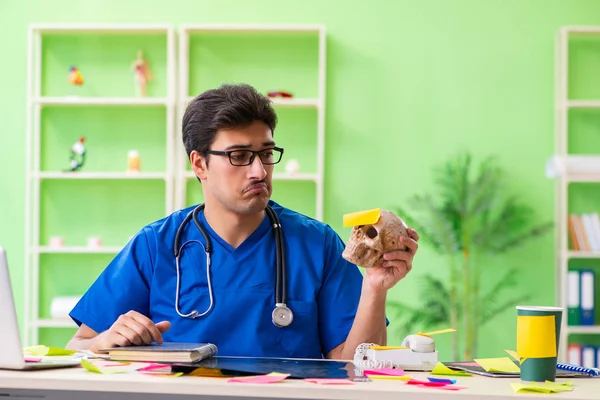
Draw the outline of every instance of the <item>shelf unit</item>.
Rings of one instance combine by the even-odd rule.
[[[131,182],[138,181],[159,180],[164,182],[164,215],[174,211],[174,164],[173,160],[175,133],[176,101],[176,47],[175,30],[171,25],[143,24],[35,24],[30,26],[28,36],[27,107],[27,126],[26,151],[27,163],[25,241],[25,300],[24,345],[38,344],[39,328],[75,328],[71,320],[55,320],[43,318],[40,313],[40,256],[45,255],[65,255],[72,257],[79,255],[111,255],[120,251],[121,245],[109,245],[102,247],[70,246],[55,248],[43,245],[40,231],[43,215],[41,208],[42,183],[66,181],[73,185],[83,185],[85,180],[97,183],[101,180]],[[87,171],[84,165],[82,172],[67,172],[48,170],[41,163],[45,135],[42,112],[43,108],[58,109],[78,107],[77,113],[104,107],[119,111],[155,107],[164,117],[164,170],[156,172],[143,172],[135,173],[104,171]],[[58,68],[63,68],[64,59],[45,58],[44,43],[47,37],[59,37],[67,40],[86,37],[90,40],[104,40],[116,34],[120,39],[119,47],[123,38],[130,45],[140,38],[153,37],[165,45],[161,50],[160,64],[161,68],[159,75],[153,71],[154,79],[165,87],[161,96],[134,97],[102,92],[106,85],[96,82],[99,93],[60,93],[48,87],[50,79],[44,75],[44,63],[58,63]],[[80,53],[74,51],[68,54],[74,60],[82,53],[89,55],[96,65],[103,59],[83,48]],[[103,74],[97,71],[91,82]],[[125,73],[130,74],[129,65],[125,65]],[[86,220],[78,222],[85,227]],[[137,54],[131,53],[131,61]],[[66,81],[67,74],[65,66],[64,77]],[[108,49],[100,47],[95,51]],[[133,82],[130,76],[126,82]],[[86,72],[82,71],[85,80]],[[119,83],[115,87],[122,88]]]
[[[577,183],[600,183],[600,173],[579,173],[575,174],[566,172],[556,177],[555,197],[556,245],[556,298],[559,306],[564,308],[561,331],[559,359],[567,361],[567,347],[570,335],[600,335],[600,325],[584,326],[572,326],[568,324],[568,293],[567,276],[569,269],[569,261],[577,259],[600,260],[600,251],[576,251],[569,249],[569,234],[568,225],[570,184]],[[569,65],[570,47],[569,41],[576,36],[596,36],[600,40],[600,27],[586,26],[567,26],[560,29],[557,34],[556,41],[555,110],[555,155],[566,158],[570,153],[569,144],[569,113],[576,110],[591,109],[596,109],[600,116],[600,100],[590,99],[572,99],[570,95],[570,69]],[[600,49],[600,42],[596,50]]]
[[[292,175],[282,172],[275,172],[273,178],[273,184],[284,181],[309,182],[315,184],[315,219],[323,220],[323,210],[325,123],[326,52],[326,34],[324,26],[318,25],[229,25],[191,24],[181,26],[179,31],[178,118],[178,135],[182,132],[181,121],[186,108],[190,100],[208,87],[192,88],[191,67],[190,69],[192,38],[205,37],[212,35],[225,35],[236,36],[244,40],[261,35],[265,35],[278,38],[288,38],[292,35],[316,35],[318,43],[315,56],[316,64],[315,95],[311,97],[273,98],[273,103],[281,122],[280,109],[313,109],[317,112],[316,123],[316,142],[313,150],[316,154],[314,172],[304,172]],[[175,203],[178,208],[182,208],[192,204],[187,204],[187,190],[188,182],[196,177],[189,167],[189,162],[181,138],[177,144],[176,190]],[[238,75],[215,78],[223,81],[248,83],[258,88],[251,79]],[[277,130],[276,139],[286,136],[285,130]],[[194,63],[194,69],[204,66],[200,63]],[[281,164],[286,162],[287,149]],[[212,58],[217,60],[217,55],[211,54]],[[262,72],[263,76],[269,72]],[[255,64],[251,66],[257,68]]]

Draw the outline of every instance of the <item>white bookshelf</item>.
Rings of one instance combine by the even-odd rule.
[[[134,98],[102,97],[95,98],[91,97],[65,96],[63,97],[41,97],[33,99],[31,103],[42,106],[88,106],[92,105],[99,106],[103,105],[108,106],[163,106],[167,107],[170,101],[166,98]]]
[[[45,254],[115,254],[119,252],[123,247],[117,246],[101,246],[97,247],[75,246],[54,247],[48,246],[39,246],[37,247],[33,247],[31,251],[34,253]]]
[[[32,174],[32,178],[42,179],[71,180],[87,180],[91,179],[106,180],[115,180],[126,179],[130,180],[135,179],[168,180],[170,179],[169,173],[157,172],[141,172],[137,173],[131,172],[78,172],[74,173],[70,172],[39,172]]]
[[[569,184],[574,183],[600,183],[600,171],[581,172],[573,173],[566,169],[556,177],[555,196],[556,250],[556,301],[558,305],[564,308],[561,331],[559,359],[567,361],[567,347],[569,336],[573,334],[583,334],[596,335],[600,334],[600,325],[586,326],[568,326],[568,292],[567,275],[569,267],[569,261],[573,259],[600,259],[600,251],[576,251],[569,248],[569,231],[568,227],[569,205]],[[560,29],[557,34],[556,41],[555,108],[555,155],[564,158],[569,156],[569,111],[575,109],[591,109],[600,108],[600,99],[573,100],[569,98],[569,39],[576,35],[597,35],[600,39],[600,27],[586,26],[567,26]]]
[[[40,228],[41,219],[40,200],[42,188],[41,182],[45,180],[71,180],[75,181],[90,180],[129,180],[133,185],[136,180],[164,180],[164,193],[165,215],[174,210],[174,153],[176,102],[176,45],[175,30],[171,25],[161,24],[34,24],[29,27],[27,51],[27,93],[26,150],[27,164],[25,240],[25,300],[24,345],[38,344],[39,328],[65,328],[76,327],[71,320],[40,319],[40,254],[115,254],[122,248],[118,246],[108,246],[95,248],[82,246],[54,248],[41,245]],[[41,171],[42,122],[42,108],[47,107],[115,107],[156,107],[158,112],[164,112],[166,123],[164,129],[165,171],[132,173],[122,172],[90,172],[84,170],[80,172]],[[166,45],[165,74],[161,74],[161,79],[165,79],[166,95],[162,97],[122,97],[44,96],[42,92],[43,36],[57,34],[71,36],[96,35],[159,35],[164,36]]]
[[[315,200],[316,219],[323,220],[324,169],[325,139],[325,98],[326,76],[326,34],[325,27],[321,25],[245,25],[223,24],[189,24],[181,26],[179,31],[178,94],[178,134],[181,134],[181,121],[187,105],[192,98],[199,93],[189,93],[190,77],[190,40],[193,35],[199,35],[217,33],[224,33],[244,35],[249,35],[257,33],[277,35],[283,37],[287,34],[318,34],[318,72],[317,77],[318,96],[314,98],[272,98],[273,103],[276,109],[281,107],[300,108],[312,108],[316,110],[317,116],[316,173],[301,173],[293,175],[282,173],[275,173],[272,180],[299,181],[315,182],[316,190]],[[178,208],[184,207],[186,200],[186,189],[188,180],[197,178],[188,168],[189,161],[182,142],[180,138],[177,143],[176,178],[176,191],[175,202]]]

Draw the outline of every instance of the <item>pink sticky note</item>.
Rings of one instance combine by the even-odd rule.
[[[472,367],[479,367],[480,365],[476,362],[456,362],[458,363],[453,363],[453,365],[467,366]]]
[[[158,369],[166,368],[170,368],[170,365],[166,364],[155,363],[151,363],[151,364],[145,366],[137,370],[140,371],[148,371]]]
[[[446,390],[451,390],[455,391],[456,390],[461,390],[466,389],[468,388],[463,386],[449,385],[444,385],[446,386],[437,387],[437,389]]]
[[[419,380],[415,379],[412,379],[406,382],[406,383],[410,385],[416,385],[430,387],[438,387],[450,385],[448,383],[442,382],[432,382]]]
[[[227,382],[242,383],[247,383],[266,384],[279,382],[285,380],[290,374],[269,374],[267,375],[253,376],[232,378],[228,379]]]
[[[321,384],[355,384],[355,382],[343,378],[337,379],[330,379],[312,378],[308,378],[304,380],[312,383]]]
[[[369,370],[365,370],[364,373],[366,375],[377,375],[396,376],[403,376],[404,374],[404,370],[400,369],[388,368],[379,368],[381,369]]]
[[[34,363],[39,362],[41,361],[41,357],[24,357],[24,361],[27,362]]]

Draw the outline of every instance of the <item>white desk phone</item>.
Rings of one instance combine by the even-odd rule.
[[[354,363],[357,367],[365,369],[388,368],[398,368],[406,370],[421,371],[431,371],[439,361],[439,354],[435,347],[435,341],[432,336],[440,333],[455,332],[454,328],[437,331],[407,335],[400,346],[382,346],[372,343],[363,343],[357,347],[354,358]]]

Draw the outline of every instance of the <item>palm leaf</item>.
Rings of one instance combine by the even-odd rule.
[[[458,240],[452,224],[444,213],[435,205],[431,196],[427,195],[423,196],[414,196],[410,201],[411,209],[418,210],[422,218],[418,218],[412,215],[402,208],[397,208],[397,212],[406,220],[407,224],[415,229],[424,240],[429,242],[438,253],[445,254],[451,254],[457,251],[459,247]]]
[[[439,326],[448,323],[450,319],[449,300],[449,294],[445,284],[442,280],[431,275],[426,275],[420,278],[420,292],[422,297],[419,301],[419,307],[411,307],[400,302],[391,300],[387,302],[387,306],[392,309],[400,316],[401,324],[406,332],[415,332],[418,330]]]
[[[514,306],[519,303],[526,300],[528,296],[522,295],[516,297],[510,300],[500,300],[506,297],[504,294],[508,289],[516,287],[518,282],[517,276],[518,268],[509,268],[496,282],[489,290],[486,295],[482,296],[478,303],[480,304],[479,308],[481,311],[478,317],[478,322],[481,326],[492,318],[509,307]]]

